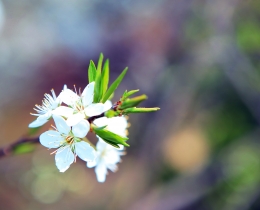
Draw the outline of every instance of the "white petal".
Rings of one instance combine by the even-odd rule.
[[[74,154],[72,152],[70,147],[68,145],[67,147],[63,147],[57,150],[57,152],[55,156],[56,165],[60,172],[65,172],[70,166],[73,163],[74,159]]]
[[[108,147],[106,146],[111,146],[105,142],[99,137],[97,136],[99,139],[99,141],[97,143],[96,148],[98,152],[102,153],[103,151],[104,150]]]
[[[119,167],[115,164],[107,164],[107,166],[106,164],[107,168],[114,172],[116,172],[118,168]]]
[[[96,160],[92,161],[88,161],[86,164],[86,165],[88,168],[92,168],[96,166],[97,164],[97,160],[99,158],[96,158]]]
[[[121,117],[114,117],[107,119],[109,120],[108,125],[106,128],[108,130],[112,132],[122,136],[126,136],[127,122],[127,120],[123,116]]]
[[[67,118],[73,114],[74,109],[73,109],[69,107],[64,106],[60,106],[58,107],[52,111],[52,115],[53,114],[66,117]]]
[[[53,115],[53,117],[56,127],[60,133],[67,134],[69,133],[71,129],[70,128],[67,124],[65,120],[61,116],[55,115]]]
[[[59,147],[61,142],[63,141],[63,137],[61,136],[59,132],[52,130],[48,130],[50,131],[47,131],[40,135],[39,140],[40,138],[40,143],[44,146],[48,148],[57,148]]]
[[[74,102],[77,102],[80,98],[76,93],[69,89],[64,89],[60,94],[58,97],[60,101],[68,105],[72,105],[76,103]]]
[[[68,117],[67,122],[67,123],[69,126],[73,126],[77,124],[85,118],[85,116],[83,114],[79,113],[75,114],[74,114]]]
[[[87,85],[85,89],[83,90],[82,95],[82,101],[84,106],[88,106],[89,105],[93,102],[94,90],[95,82],[91,82],[91,83]]]
[[[94,161],[96,157],[96,152],[94,148],[92,147],[87,143],[83,141],[75,143],[75,149],[76,153],[82,160],[87,161]]]
[[[81,120],[79,123],[72,127],[72,131],[75,136],[81,138],[85,137],[89,131],[90,129],[90,125],[88,121],[86,120]]]
[[[110,148],[109,151],[106,152],[105,156],[105,160],[106,164],[112,164],[112,165],[117,163],[120,162],[121,158],[120,157],[120,152],[113,148]]]
[[[96,126],[101,127],[108,125],[108,123],[109,121],[107,117],[100,117],[102,118],[98,118],[93,121],[93,122]]]
[[[47,121],[48,123],[48,119],[44,119],[40,120],[37,118],[36,120],[31,123],[30,123],[28,127],[31,128],[39,127],[46,123]]]
[[[50,109],[48,112],[44,114],[39,116],[37,119],[41,121],[46,120],[48,120],[52,115],[52,113]]]
[[[99,115],[104,112],[104,104],[100,103],[95,103],[97,104],[92,104],[86,107],[85,110],[85,114],[89,117],[95,116]]]
[[[106,165],[102,162],[101,162],[96,166],[95,170],[98,182],[104,182],[106,179],[107,170]]]
[[[108,100],[104,103],[104,111],[109,111],[107,110],[111,109],[112,105],[112,102]]]

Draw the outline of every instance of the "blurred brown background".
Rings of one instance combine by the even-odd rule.
[[[109,173],[104,184],[97,183],[93,169],[87,169],[82,161],[72,165],[66,173],[59,173],[55,166],[54,159],[45,148],[39,145],[34,152],[26,154],[1,158],[0,163],[0,209],[9,210],[60,209],[64,210],[79,209],[179,210],[260,210],[260,14],[260,2],[256,0],[159,0],[124,0],[96,1],[82,0],[67,1],[57,0],[0,0],[0,11],[0,146],[5,146],[25,135],[28,131],[28,124],[35,119],[30,114],[35,103],[41,103],[44,94],[54,88],[57,94],[66,83],[70,89],[75,84],[83,89],[87,84],[87,70],[90,58],[97,61],[100,52],[110,59],[111,79],[115,79],[118,74],[128,65],[129,72],[116,92],[115,101],[125,90],[138,89],[150,97],[143,105],[149,107],[158,106],[162,109],[157,113],[130,115],[129,142],[131,146],[124,157],[117,173]],[[49,129],[47,124],[42,130]]]

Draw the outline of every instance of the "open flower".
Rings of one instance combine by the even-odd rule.
[[[106,129],[112,132],[121,136],[126,136],[126,131],[128,123],[127,122],[126,118],[123,116],[120,116],[116,117],[109,118],[105,117],[102,117],[94,120],[93,122],[96,126],[101,127],[106,126]]]
[[[90,117],[99,115],[105,111],[106,111],[106,106],[102,103],[93,103],[94,91],[95,82],[91,82],[93,83],[88,84],[80,96],[76,93],[69,89],[63,90],[60,96],[61,101],[69,106],[70,112],[72,113],[69,117],[68,115],[67,124],[70,126],[76,125],[78,123],[82,120],[87,118]]]
[[[104,142],[101,138],[97,136],[99,140],[96,146],[97,153],[97,157],[95,161],[93,162],[87,162],[87,167],[91,168],[95,166],[95,171],[97,178],[98,182],[104,182],[109,169],[114,172],[115,172],[118,168],[116,164],[120,162],[121,158],[119,157],[124,154],[123,148],[125,147],[121,146],[120,145],[120,149],[117,149],[110,145]],[[114,117],[110,118],[104,117],[97,119],[94,122],[95,125],[99,127],[106,126],[106,129],[117,134],[122,136],[126,136],[127,121],[125,117],[121,116],[122,117]]]
[[[56,97],[56,95],[53,89],[51,91],[52,95],[46,93],[44,96],[46,96],[45,97],[42,102],[42,105],[36,105],[36,108],[33,109],[38,113],[31,113],[31,115],[37,116],[37,119],[31,123],[29,125],[30,128],[38,127],[41,126],[47,122],[51,118],[53,114],[67,117],[72,114],[71,110],[67,107],[64,107],[60,106],[61,101],[60,100],[60,96]],[[64,86],[64,90],[68,89],[67,88],[65,84]]]
[[[33,109],[37,112],[36,114],[30,113],[33,115],[38,116],[36,120],[29,124],[29,127],[33,128],[34,127],[38,127],[46,123],[52,115],[52,111],[58,107],[59,103],[59,99],[57,98],[55,93],[54,90],[51,90],[52,94],[52,97],[50,94],[46,94],[44,95],[45,97],[42,102],[42,105],[36,105],[36,108]]]
[[[57,115],[52,115],[55,122],[56,127],[57,131],[51,130],[47,131],[40,135],[40,143],[44,146],[48,148],[57,148],[55,157],[56,165],[60,172],[66,171],[76,158],[77,155],[80,158],[85,161],[94,161],[96,157],[96,152],[94,148],[90,146],[91,145],[81,139],[86,136],[90,128],[89,122],[87,120],[83,120],[71,128],[62,117]]]
[[[87,162],[87,167],[91,168],[94,167],[95,167],[95,171],[97,178],[97,179],[99,182],[103,182],[106,180],[107,170],[109,169],[114,172],[116,171],[118,167],[117,166],[116,164],[121,160],[120,156],[124,154],[123,147],[119,149],[116,149],[99,138],[99,140],[96,146],[97,152],[97,157],[95,161],[91,162]]]

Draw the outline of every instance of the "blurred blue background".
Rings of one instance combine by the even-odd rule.
[[[24,136],[28,131],[28,124],[35,119],[29,114],[36,103],[40,104],[44,94],[54,88],[57,94],[66,83],[70,89],[75,84],[83,89],[87,84],[87,70],[90,59],[97,61],[101,51],[110,61],[111,79],[115,79],[125,67],[130,67],[127,75],[116,92],[114,99],[116,101],[125,90],[138,89],[150,98],[142,105],[149,107],[157,106],[161,108],[160,112],[130,116],[129,139],[130,145],[117,173],[109,173],[105,184],[98,183],[93,170],[86,168],[83,162],[74,163],[66,173],[59,173],[54,164],[54,159],[45,148],[38,146],[34,152],[21,155],[5,157],[0,160],[0,209],[21,210],[47,209],[52,210],[90,209],[191,210],[260,210],[260,28],[260,2],[252,0],[243,1],[239,0],[159,0],[146,0],[96,1],[82,0],[67,1],[57,0],[1,0],[0,5],[0,133],[1,137],[0,146],[5,146]],[[47,124],[42,130],[49,129]]]

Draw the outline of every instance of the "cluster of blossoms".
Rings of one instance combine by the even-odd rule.
[[[130,146],[125,142],[129,139],[126,137],[127,121],[125,115],[132,113],[140,113],[157,111],[160,108],[140,108],[134,107],[147,98],[146,95],[143,95],[132,98],[128,98],[139,90],[125,91],[121,98],[113,106],[109,99],[122,80],[127,70],[127,67],[112,84],[108,89],[109,75],[109,70],[108,61],[107,59],[101,72],[102,67],[103,55],[101,55],[96,69],[94,62],[90,61],[89,72],[89,83],[85,88],[82,93],[68,89],[66,85],[57,97],[53,89],[51,95],[46,93],[42,105],[37,105],[34,109],[37,113],[31,115],[38,116],[36,120],[29,124],[30,128],[40,127],[53,118],[55,125],[52,130],[47,131],[40,135],[39,140],[42,145],[50,149],[54,149],[56,165],[60,172],[65,172],[76,159],[77,156],[84,161],[86,161],[86,166],[90,168],[95,167],[95,171],[99,182],[105,182],[108,169],[112,171],[116,171],[118,162],[120,162],[120,156],[124,154],[124,146]],[[95,147],[86,137],[89,132],[95,133],[98,139]]]

